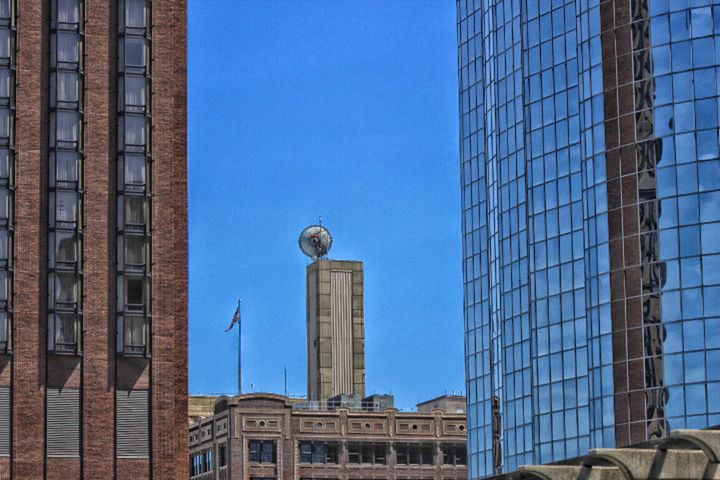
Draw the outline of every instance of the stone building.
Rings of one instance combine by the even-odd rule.
[[[315,478],[346,480],[355,479],[435,479],[458,480],[467,478],[466,455],[466,417],[464,413],[446,412],[440,409],[422,412],[403,412],[391,407],[380,409],[392,403],[389,396],[368,397],[361,402],[344,399],[329,402],[323,409],[317,409],[316,402],[296,403],[284,396],[265,393],[253,393],[229,397],[219,397],[215,403],[214,415],[190,425],[190,467],[192,480],[308,479]]]
[[[651,480],[659,479],[670,480],[699,480],[720,479],[720,425],[703,430],[673,430],[667,437],[637,444],[622,448],[603,448],[593,449],[586,455],[546,465],[530,465],[522,466],[516,471],[488,477],[487,480]]]

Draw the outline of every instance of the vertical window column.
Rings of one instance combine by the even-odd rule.
[[[15,73],[15,42],[16,36],[14,0],[0,0],[0,353],[9,353],[12,349],[12,340],[11,336],[12,326],[13,258],[14,166]]]
[[[150,100],[150,85],[151,77],[149,53],[150,49],[150,0],[119,0],[118,57],[118,128],[117,261],[117,352],[122,355],[150,356],[151,282],[151,261],[150,254],[151,228],[150,125],[151,121]]]
[[[51,0],[50,78],[50,108],[48,206],[48,351],[57,354],[80,354],[82,350],[82,291],[83,273],[82,269],[83,203],[83,125],[84,35],[83,0]]]

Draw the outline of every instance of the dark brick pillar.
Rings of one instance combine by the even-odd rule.
[[[84,319],[85,323],[83,369],[83,474],[86,479],[113,478],[115,465],[114,433],[115,365],[115,212],[116,92],[116,43],[117,5],[115,0],[85,0],[87,16],[86,31],[85,120],[85,168],[85,208]]]
[[[169,480],[189,478],[188,464],[189,450],[187,422],[187,372],[188,312],[187,283],[188,279],[187,196],[187,53],[186,0],[152,0],[153,25],[152,80],[153,118],[152,142],[153,167],[152,244],[153,252],[152,307],[154,328],[151,371],[152,399],[152,479],[157,480]]]
[[[16,169],[16,216],[15,249],[16,259],[14,276],[15,294],[13,377],[13,424],[12,473],[14,479],[43,479],[45,464],[45,408],[46,302],[45,290],[46,266],[47,211],[45,194],[47,179],[47,99],[48,75],[46,54],[48,45],[47,2],[40,0],[23,0],[17,2],[18,13],[17,92],[16,142],[17,146]]]

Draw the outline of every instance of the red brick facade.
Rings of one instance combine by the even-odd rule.
[[[47,320],[45,315],[46,241],[47,130],[47,55],[43,55],[48,49],[47,4],[41,0],[24,0],[18,2],[17,23],[17,70],[16,155],[15,230],[14,315],[12,369],[13,418],[11,472],[11,479],[40,479],[44,477],[45,453],[44,407],[46,350],[45,333]]]
[[[12,387],[12,432],[10,457],[0,457],[0,480],[65,479],[188,479],[187,408],[187,176],[186,129],[187,66],[186,2],[182,0],[152,0],[152,97],[152,323],[151,358],[123,358],[116,355],[116,213],[118,5],[117,0],[85,0],[84,124],[83,315],[82,356],[64,356],[47,353],[47,319],[48,157],[50,0],[16,0],[17,38],[15,200],[15,245],[13,349],[9,355],[0,355],[0,386]],[[46,388],[81,388],[80,456],[72,458],[46,457]],[[116,390],[150,389],[150,450],[148,458],[116,458],[115,431]]]
[[[185,0],[153,0],[153,91],[154,103],[153,130],[154,183],[153,242],[153,315],[154,329],[151,371],[152,383],[152,424],[160,426],[152,430],[152,462],[153,478],[182,479],[189,477],[187,458],[187,369],[188,322],[187,313],[188,258],[187,223],[187,112],[186,108],[187,88],[187,44],[186,21],[187,4]]]

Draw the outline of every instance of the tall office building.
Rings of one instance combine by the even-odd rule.
[[[718,104],[720,96],[720,3],[708,0],[458,0],[458,20],[466,354],[471,478],[582,454],[595,447],[625,445],[667,435],[671,429],[697,428],[720,423],[720,204],[720,164],[718,160]]]
[[[186,7],[184,0],[0,0],[0,479],[187,479],[187,310]]]
[[[359,261],[344,261],[319,259],[309,265],[306,270],[307,294],[308,370],[308,396],[311,401],[323,401],[336,396],[357,394],[363,399],[365,392],[363,277],[363,263]]]

